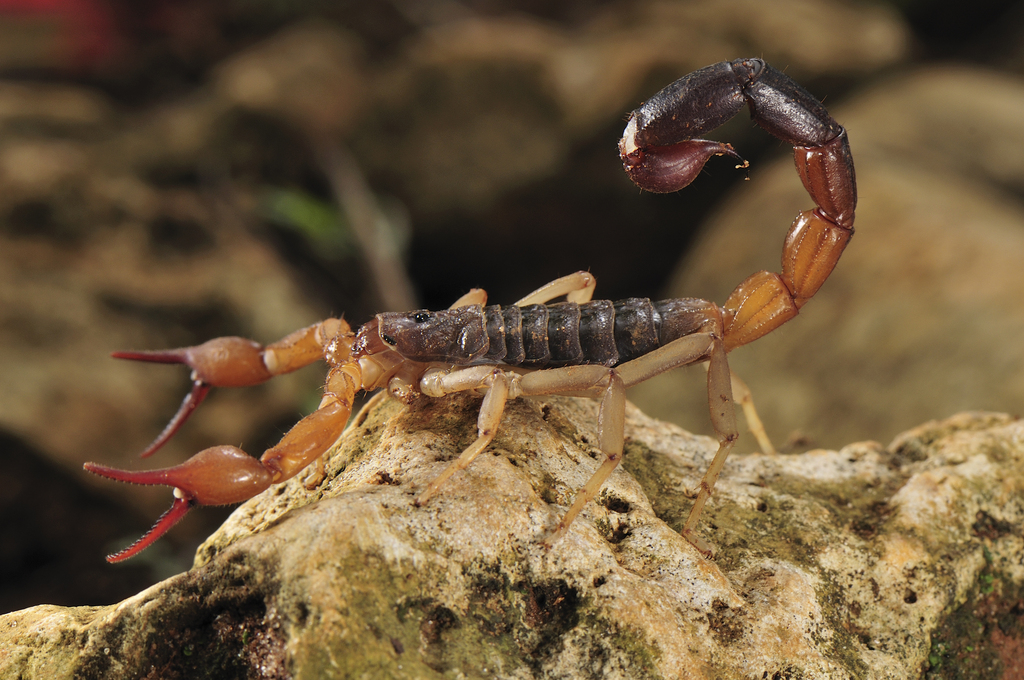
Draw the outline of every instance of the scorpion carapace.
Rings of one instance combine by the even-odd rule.
[[[87,463],[84,469],[119,481],[173,486],[175,502],[151,530],[131,547],[108,557],[111,562],[129,558],[157,540],[194,505],[237,503],[290,478],[320,459],[344,431],[357,391],[383,388],[403,402],[473,390],[483,394],[476,440],[416,496],[415,504],[425,504],[450,476],[467,467],[494,438],[507,400],[523,396],[562,393],[600,398],[598,445],[607,457],[577,495],[547,543],[557,540],[598,492],[623,455],[625,388],[678,366],[707,362],[710,414],[720,445],[701,482],[682,533],[705,556],[712,548],[695,533],[699,518],[738,435],[733,402],[734,389],[740,389],[751,426],[766,452],[770,449],[742,384],[728,369],[727,352],[766,334],[793,317],[829,276],[852,234],[856,195],[854,171],[846,132],[811,94],[760,59],[743,59],[702,68],[669,85],[631,114],[619,147],[625,170],[638,186],[655,192],[675,191],[689,184],[713,155],[739,156],[729,144],[694,138],[724,123],[747,102],[754,122],[793,146],[798,174],[817,207],[799,214],[784,241],[781,274],[760,271],[740,283],[723,306],[692,298],[653,302],[638,297],[617,302],[591,301],[596,281],[588,272],[578,272],[550,282],[510,307],[486,306],[486,293],[473,289],[448,310],[381,314],[354,332],[343,319],[327,319],[265,347],[241,338],[219,338],[195,347],[167,351],[114,353],[116,357],[190,366],[194,385],[174,418],[142,455],[151,455],[171,437],[214,386],[250,386],[322,359],[329,365],[322,403],[257,460],[233,446],[212,447],[169,469],[132,473]],[[563,295],[565,303],[548,304]]]

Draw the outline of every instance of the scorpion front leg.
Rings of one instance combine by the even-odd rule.
[[[161,352],[121,352],[114,356],[163,363],[184,363],[193,369],[194,388],[169,426],[143,454],[148,456],[168,439],[194,409],[196,400],[190,398],[201,387],[203,395],[210,387],[253,385],[325,357],[332,366],[319,409],[301,420],[272,448],[257,460],[235,446],[219,446],[205,449],[178,466],[158,470],[132,472],[90,463],[83,465],[87,471],[118,481],[147,485],[173,486],[175,499],[171,507],[144,536],[128,548],[107,557],[110,563],[132,558],[168,531],[195,505],[220,505],[236,503],[249,499],[274,484],[289,479],[321,456],[341,434],[351,411],[354,395],[361,385],[358,365],[349,360],[351,334],[348,324],[341,320],[330,319],[295,333],[265,348],[243,338],[218,338],[199,346]]]
[[[468,467],[491,442],[496,434],[507,400],[518,396],[518,390],[514,388],[516,374],[491,366],[450,369],[429,369],[420,380],[420,388],[423,394],[437,398],[458,392],[477,390],[485,390],[485,394],[478,416],[478,438],[438,475],[416,499],[415,504],[422,507],[452,475]]]

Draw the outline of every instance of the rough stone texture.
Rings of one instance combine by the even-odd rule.
[[[415,508],[413,496],[473,439],[479,398],[466,395],[404,407],[379,399],[357,418],[326,463],[327,478],[311,493],[296,479],[247,502],[199,551],[194,568],[115,606],[65,609],[44,605],[0,617],[0,677],[541,678],[912,678],[975,669],[991,678],[1020,664],[1024,583],[1024,425],[1005,415],[969,413],[907,431],[887,447],[872,442],[785,456],[736,455],[728,463],[701,530],[719,548],[715,561],[704,560],[676,532],[690,504],[682,490],[695,485],[715,448],[713,442],[629,410],[625,463],[563,539],[548,550],[540,543],[601,457],[594,447],[595,403],[564,398],[512,402],[494,444],[425,507]]]
[[[855,235],[831,277],[798,317],[775,332],[730,354],[730,365],[750,385],[765,424],[777,443],[799,431],[816,446],[835,446],[866,437],[886,439],[918,422],[972,408],[1019,413],[1024,400],[1024,381],[1005,378],[1024,374],[1024,344],[1007,340],[1024,335],[1021,262],[1024,258],[1024,218],[1021,113],[1024,109],[1024,80],[983,70],[953,66],[936,66],[900,73],[835,107],[832,113],[849,131],[860,194]],[[667,297],[698,296],[721,303],[738,283],[757,270],[778,271],[783,236],[796,214],[812,205],[788,156],[767,167],[751,168],[751,179],[724,201],[665,292]],[[663,375],[638,387],[630,397],[654,416],[673,420],[697,432],[708,430],[702,371],[690,370]]]

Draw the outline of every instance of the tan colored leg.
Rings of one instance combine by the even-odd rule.
[[[575,273],[561,277],[539,288],[514,304],[520,307],[533,304],[544,304],[564,294],[569,302],[583,303],[591,301],[596,285],[596,278],[588,272],[580,271]]]
[[[607,456],[598,469],[578,492],[574,501],[547,542],[549,544],[561,537],[586,505],[596,498],[601,488],[621,461],[624,437],[625,388],[670,369],[710,358],[708,385],[711,420],[720,441],[719,449],[703,478],[692,510],[681,533],[705,556],[711,556],[711,546],[694,534],[699,518],[738,435],[731,386],[731,376],[721,335],[721,318],[708,318],[707,331],[680,338],[657,350],[613,369],[594,365],[574,366],[536,371],[520,375],[490,366],[429,370],[421,381],[421,391],[428,396],[437,397],[456,392],[483,389],[487,390],[478,420],[478,438],[429,485],[416,501],[418,506],[427,502],[450,476],[468,466],[493,439],[507,400],[521,395],[570,394],[602,398],[598,421],[599,445]]]
[[[777,452],[767,434],[753,402],[751,391],[745,382],[731,370],[731,386],[735,402],[740,405],[744,413],[748,428],[757,440],[762,453],[774,456]]]
[[[599,446],[606,455],[605,459],[592,476],[578,492],[573,503],[560,520],[554,532],[545,542],[549,546],[561,538],[585,506],[597,497],[600,490],[608,478],[621,462],[624,444],[625,388],[622,380],[612,368],[604,396],[601,401],[598,418]]]
[[[326,478],[326,471],[323,455],[316,459],[313,465],[314,470],[307,475],[303,482],[303,487],[310,492],[320,486]]]
[[[732,380],[720,331],[721,323],[718,319],[708,319],[709,332],[696,333],[677,340],[648,354],[615,368],[614,372],[625,388],[676,367],[694,363],[710,356],[708,376],[708,391],[711,421],[721,443],[712,463],[702,479],[692,508],[681,534],[706,556],[713,554],[710,545],[694,533],[704,507],[712,492],[726,460],[738,437],[731,386]],[[572,392],[593,395],[598,367],[585,366],[541,371],[524,376],[521,382],[523,394],[558,393]],[[549,542],[566,530],[585,503],[594,497],[603,483],[618,464],[618,459],[605,462],[584,488]],[[603,400],[599,433],[602,448],[613,445],[612,434],[605,435],[604,426],[618,427],[614,418],[624,419],[624,405],[612,416],[610,397],[606,387],[607,408]],[[621,455],[621,442],[616,455],[614,447],[606,451],[610,458]],[[719,332],[713,330],[717,325]]]
[[[617,369],[627,388],[680,366],[693,364],[706,358],[712,347],[714,336],[712,332],[700,332],[680,338],[647,354],[621,365]]]
[[[455,309],[468,306],[477,305],[486,305],[488,295],[484,289],[474,288],[467,292],[452,304],[449,309]]]
[[[724,343],[717,338],[713,343],[708,374],[708,389],[711,420],[720,442],[718,451],[700,483],[700,487],[688,518],[681,533],[703,554],[709,558],[712,554],[711,546],[694,533],[703,509],[711,494],[728,456],[738,437],[733,400],[731,390],[731,373],[728,366]]]
[[[578,366],[538,371],[521,376],[519,384],[523,395],[558,394],[576,394],[602,398],[598,421],[599,445],[607,457],[577,494],[575,500],[545,543],[550,545],[561,537],[586,505],[596,497],[603,485],[621,461],[624,441],[625,388],[659,373],[704,359],[713,346],[723,347],[711,332],[703,332],[681,338],[649,354],[612,369],[600,366]],[[732,404],[729,400],[726,410],[731,414]],[[702,551],[707,545],[695,545]],[[716,423],[714,412],[711,419]],[[724,350],[720,356],[724,360]]]
[[[553,394],[599,398],[603,395],[606,386],[604,382],[612,369],[599,365],[580,365],[534,371],[520,376],[518,383],[520,394],[527,396],[535,396]]]
[[[431,482],[415,501],[417,506],[423,506],[453,474],[468,467],[473,461],[492,441],[499,425],[505,404],[508,398],[511,376],[500,369],[494,367],[490,367],[490,373],[473,387],[463,384],[457,384],[460,376],[458,371],[448,374],[448,377],[454,376],[456,385],[448,393],[469,389],[482,388],[487,389],[478,417],[478,437],[456,460],[452,461],[438,477]]]
[[[543,304],[564,294],[568,301],[582,303],[590,301],[596,286],[596,278],[588,272],[579,271],[573,274],[567,275],[546,284],[515,303],[517,307],[535,304]],[[450,309],[478,304],[482,306],[486,304],[488,296],[485,290],[476,288],[470,290],[451,305]]]

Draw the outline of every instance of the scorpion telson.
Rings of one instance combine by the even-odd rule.
[[[695,138],[731,119],[746,102],[757,125],[793,146],[797,172],[817,207],[798,214],[784,242],[781,274],[759,271],[740,283],[722,306],[692,297],[658,302],[635,298],[617,302],[591,301],[596,282],[588,272],[577,272],[547,284],[509,307],[486,306],[486,293],[474,289],[447,310],[381,314],[354,332],[343,319],[326,319],[266,347],[242,338],[219,338],[195,347],[153,352],[117,352],[114,357],[165,363],[182,363],[191,367],[194,386],[169,424],[142,455],[151,455],[176,432],[213,386],[251,386],[322,359],[330,366],[321,403],[258,460],[231,445],[208,448],[176,467],[131,473],[86,462],[84,469],[119,481],[173,486],[175,501],[151,530],[131,547],[106,558],[113,563],[134,556],[170,529],[192,506],[237,503],[293,476],[322,457],[343,432],[357,391],[383,388],[403,402],[467,391],[483,392],[476,440],[416,497],[416,505],[427,503],[449,477],[468,466],[496,435],[506,401],[522,396],[564,393],[600,399],[598,445],[607,457],[579,492],[547,543],[557,540],[599,490],[622,458],[626,388],[677,366],[707,362],[711,420],[720,445],[701,482],[682,533],[705,556],[712,548],[695,533],[699,518],[738,435],[733,400],[733,388],[745,389],[729,370],[726,353],[773,330],[793,317],[828,278],[853,232],[856,192],[854,170],[846,132],[815,98],[782,73],[756,58],[718,63],[694,72],[664,88],[631,114],[619,147],[625,170],[638,187],[656,192],[676,191],[689,184],[713,155],[739,156],[729,144]],[[766,452],[769,445],[750,406],[747,418]],[[739,403],[750,405],[746,393]]]

